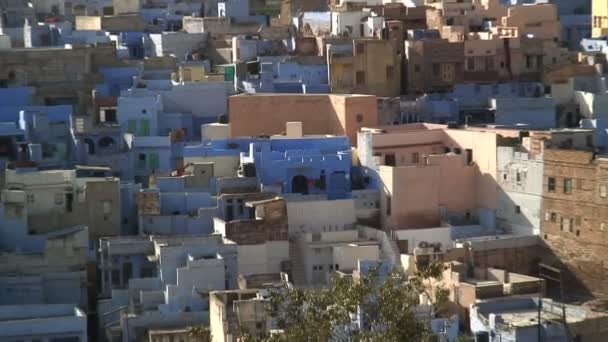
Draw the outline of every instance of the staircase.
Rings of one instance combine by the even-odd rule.
[[[401,253],[397,244],[397,241],[389,238],[389,245],[391,249],[391,250],[394,254],[395,258],[391,258],[393,262],[395,267],[397,267],[401,266],[400,253],[401,255]]]
[[[296,242],[289,240],[289,256],[291,264],[291,282],[294,286],[301,287],[306,285],[306,277],[304,269],[304,265],[302,263],[297,247]]]

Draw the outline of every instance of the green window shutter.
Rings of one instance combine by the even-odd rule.
[[[141,119],[140,122],[139,136],[149,136],[150,134],[150,129],[149,120],[147,119]]]
[[[127,131],[128,133],[135,134],[137,130],[137,121],[135,120],[128,120],[128,124]]]
[[[159,158],[158,153],[151,153],[148,155],[149,163],[149,167],[151,170],[155,170],[159,169]]]

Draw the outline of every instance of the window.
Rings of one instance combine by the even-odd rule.
[[[141,268],[140,273],[141,278],[150,278],[155,277],[156,273],[154,268],[151,266],[145,266]]]
[[[138,168],[145,168],[146,166],[146,154],[142,153],[141,152],[138,156]]]
[[[356,120],[358,123],[362,123],[363,121],[363,114],[360,114],[360,113],[356,115]]]
[[[412,163],[414,164],[418,164],[419,162],[419,153],[415,152],[417,153],[412,153]]]
[[[434,63],[433,66],[433,76],[439,76],[440,74],[440,64],[436,63]]]
[[[599,188],[599,192],[600,198],[607,198],[608,195],[607,192],[608,191],[607,186],[606,184],[600,184]]]
[[[111,281],[113,286],[120,286],[120,271],[115,269],[111,271]]]
[[[567,179],[569,178],[565,179],[564,180],[564,193],[567,194],[572,194],[572,179]]]
[[[537,69],[541,69],[543,65],[543,56],[541,55],[539,56],[537,56],[536,59],[537,59],[536,64]]]
[[[557,214],[555,212],[551,212],[550,215],[550,221],[555,223],[556,221],[557,223]]]
[[[363,71],[357,71],[356,74],[356,84],[359,85],[364,85],[365,83],[365,72]]]
[[[358,55],[360,54],[364,54],[365,50],[365,45],[362,43],[357,43],[355,47],[357,56]]]
[[[100,108],[100,119],[99,117],[100,122],[107,123],[116,123],[117,121],[117,112],[116,108]]]
[[[149,156],[149,167],[151,170],[155,170],[159,169],[159,157],[158,153],[150,153]]]
[[[393,153],[387,153],[385,156],[385,165],[390,166],[396,166],[396,161],[395,154]]]
[[[521,182],[521,174],[518,170],[516,173],[516,182],[519,183]]]
[[[568,224],[568,228],[569,232],[573,232],[574,223],[574,219],[572,218],[570,218]]]
[[[395,74],[394,67],[392,66],[387,66],[386,69],[386,78],[388,81],[392,81],[394,78],[394,72]]]
[[[556,179],[552,177],[549,177],[548,180],[548,192],[555,192],[556,186]]]
[[[391,205],[392,205],[391,197],[392,196],[388,195],[386,197],[386,216],[390,216],[392,211]]]
[[[515,212],[516,214],[520,214],[521,212],[521,208],[518,204],[516,207],[515,205]]]
[[[471,70],[471,71],[475,69],[475,61],[473,57],[469,57],[468,59],[467,57],[467,70]]]
[[[533,64],[532,59],[533,61],[532,56],[528,55],[526,57],[526,67],[527,69],[531,69],[532,67],[532,62]]]
[[[243,200],[241,199],[237,199],[237,206],[239,214],[240,215],[244,215],[244,209]]]
[[[495,67],[494,62],[494,58],[492,57],[486,57],[485,64],[486,71],[493,71]]]
[[[122,272],[125,283],[127,283],[130,278],[131,280],[133,273],[133,267],[131,262],[125,262],[122,266]]]
[[[135,120],[128,120],[127,123],[127,132],[133,134],[135,134],[137,130],[137,121]]]
[[[564,231],[565,220],[564,217],[561,217],[560,220],[560,230],[563,231]]]
[[[139,136],[149,136],[150,134],[150,123],[148,119],[143,119],[141,120],[140,121],[140,125],[138,133]]]

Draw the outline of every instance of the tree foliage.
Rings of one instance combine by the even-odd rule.
[[[298,288],[272,292],[267,308],[269,314],[284,334],[269,336],[259,339],[246,335],[241,337],[244,342],[259,341],[267,342],[290,341],[314,342],[337,341],[350,341],[354,342],[375,341],[397,342],[406,341],[437,341],[437,337],[431,331],[428,321],[438,315],[447,299],[447,291],[442,289],[430,291],[430,279],[441,279],[444,268],[443,264],[431,264],[420,268],[413,277],[407,277],[401,272],[395,270],[380,278],[377,268],[357,279],[335,277],[328,287],[317,289],[304,289]],[[427,298],[430,303],[427,310],[420,310],[420,297]],[[357,320],[362,324],[354,324]]]

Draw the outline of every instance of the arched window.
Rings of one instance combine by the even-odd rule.
[[[308,185],[308,181],[306,177],[302,175],[298,175],[293,177],[292,182],[292,193],[299,193],[305,195],[309,193]]]
[[[110,137],[104,137],[100,139],[98,143],[100,149],[111,149],[114,147],[115,143],[114,139]]]

